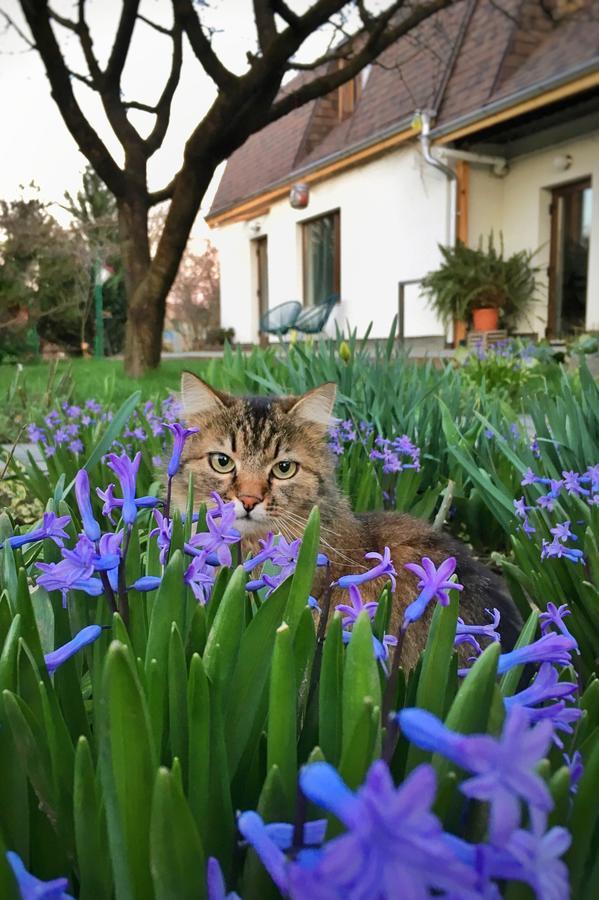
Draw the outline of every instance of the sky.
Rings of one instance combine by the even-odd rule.
[[[0,199],[11,200],[21,195],[21,184],[26,188],[34,179],[42,199],[53,204],[52,213],[64,224],[69,217],[60,207],[65,191],[76,193],[86,161],[69,133],[50,94],[49,86],[40,57],[27,47],[18,35],[0,21],[0,96],[2,100],[2,127],[0,131]],[[205,74],[184,39],[184,61],[181,81],[174,100],[170,125],[164,145],[150,160],[148,174],[150,191],[167,184],[181,163],[185,140],[214,100],[215,88],[210,78]],[[138,21],[122,82],[124,97],[151,104],[156,101],[166,78],[170,61],[170,39]],[[210,9],[201,12],[215,29],[212,45],[226,66],[239,73],[246,69],[246,52],[255,50],[256,44],[250,0],[211,0]],[[120,0],[87,0],[87,15],[96,53],[102,66],[110,49],[121,7]],[[111,133],[96,95],[84,85],[74,82],[74,91],[87,117],[107,145],[118,164],[122,163],[121,147]],[[76,36],[56,25],[54,29],[72,69],[86,73]],[[170,26],[171,0],[142,0],[139,12],[163,25]],[[208,210],[222,170],[221,166],[205,199],[192,234],[196,239],[208,236],[209,231],[202,217]],[[0,10],[5,10],[23,30],[28,31],[17,0],[0,0]],[[307,59],[323,51],[328,37],[320,33],[306,43],[301,56]],[[54,0],[52,7],[60,14],[72,18],[76,5],[72,0]],[[135,125],[148,131],[154,119],[145,113],[133,111],[130,118]],[[308,3],[301,0],[293,5],[298,11]]]

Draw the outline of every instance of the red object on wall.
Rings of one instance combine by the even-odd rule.
[[[299,209],[303,209],[307,207],[309,202],[309,185],[305,183],[295,183],[290,190],[289,201],[292,208]]]

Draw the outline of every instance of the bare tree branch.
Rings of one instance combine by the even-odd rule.
[[[12,28],[16,33],[27,45],[30,49],[35,50],[36,46],[29,36],[26,34],[4,10],[0,10],[0,14],[3,18],[6,24],[6,30]]]
[[[368,37],[359,51],[344,67],[315,78],[283,96],[275,102],[265,116],[266,122],[272,122],[306,102],[328,93],[354,77],[373,59],[404,34],[437,11],[451,4],[452,0],[432,0],[415,8],[395,25],[390,25],[390,21],[404,5],[403,0],[398,0],[384,13],[371,20]]]
[[[101,90],[104,76],[96,59],[93,49],[93,43],[85,17],[85,0],[78,0],[78,26],[77,31],[84,56],[91,77],[96,85],[96,90]]]
[[[146,17],[140,13],[138,13],[137,18],[151,28],[164,35],[168,36],[172,36],[173,30],[160,25],[152,20]]]
[[[275,15],[271,0],[253,0],[254,16],[257,31],[258,43],[260,48],[263,53],[267,52],[269,47],[277,35],[277,30],[275,20]]]
[[[169,124],[172,102],[180,77],[182,62],[182,32],[179,24],[175,22],[172,34],[173,46],[171,68],[166,84],[156,106],[156,122],[151,132],[145,140],[145,144],[149,157],[162,145]]]
[[[133,109],[156,115],[157,111],[157,105],[152,105],[137,101],[124,101],[123,106],[127,109]]]
[[[51,27],[47,4],[36,0],[24,0],[22,7],[36,47],[42,57],[51,88],[52,94],[58,105],[66,125],[81,151],[87,158],[115,196],[121,196],[126,188],[123,173],[96,132],[90,125],[80,108],[74,96],[70,79],[70,75]]]
[[[299,22],[299,16],[291,10],[289,8],[282,0],[272,0],[272,5],[273,9],[292,29],[297,27]]]
[[[110,57],[106,69],[106,80],[112,86],[118,86],[130,46],[133,31],[138,14],[139,0],[124,0],[120,19]]]
[[[69,69],[69,75],[73,78],[79,81],[85,85],[92,90],[96,91],[97,89],[94,83],[89,77],[75,71]]]
[[[173,4],[176,18],[182,29],[186,34],[193,51],[206,72],[218,87],[223,90],[230,88],[238,81],[237,77],[224,66],[213,51],[209,40],[203,30],[202,25],[195,11],[191,0],[174,0]]]
[[[148,206],[150,207],[171,199],[173,196],[175,184],[175,178],[170,183],[163,188],[153,192],[150,192],[148,196]]]

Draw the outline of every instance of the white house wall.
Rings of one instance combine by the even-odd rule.
[[[271,307],[292,299],[302,300],[302,261],[301,222],[332,210],[340,209],[341,271],[341,301],[334,314],[341,327],[348,323],[362,335],[372,321],[372,337],[385,337],[398,310],[398,283],[402,280],[419,279],[439,261],[438,244],[447,240],[448,185],[444,176],[424,164],[414,144],[364,166],[354,169],[311,187],[309,207],[304,210],[293,210],[286,199],[274,204],[267,214],[253,221],[223,226],[215,231],[215,240],[219,249],[221,272],[221,315],[223,328],[234,327],[237,340],[244,342],[256,341],[258,334],[256,280],[251,241],[258,233],[268,237],[269,303]],[[406,289],[405,332],[406,337],[443,335],[443,327],[413,288]],[[330,321],[329,332],[335,328]]]
[[[599,131],[584,137],[553,145],[546,149],[510,160],[509,173],[503,178],[496,177],[485,168],[472,167],[470,181],[469,216],[469,244],[476,247],[479,237],[488,235],[492,229],[498,237],[499,230],[503,232],[506,253],[511,253],[522,249],[539,250],[536,260],[541,269],[540,276],[543,286],[542,299],[529,320],[520,322],[520,330],[544,334],[547,317],[547,267],[549,263],[550,219],[549,209],[551,188],[588,177],[592,178],[592,217],[588,277],[586,326],[588,330],[599,330]],[[569,154],[572,158],[572,165],[566,171],[556,168],[554,161]]]
[[[444,175],[423,163],[417,146],[413,143],[378,160],[356,168],[311,187],[308,209],[294,211],[286,200],[273,204],[268,214],[252,221],[223,226],[214,231],[221,264],[221,313],[223,328],[234,327],[237,340],[245,343],[258,340],[257,276],[252,238],[265,234],[268,239],[269,306],[293,299],[302,300],[302,260],[301,221],[339,208],[340,212],[341,258],[341,300],[334,317],[342,327],[348,322],[361,336],[372,321],[372,337],[385,337],[398,308],[398,282],[420,278],[439,263],[438,244],[447,241],[448,185]],[[549,253],[549,188],[591,175],[593,188],[592,234],[588,283],[587,328],[599,330],[599,132],[512,160],[508,175],[500,179],[487,168],[471,166],[469,201],[469,243],[475,246],[480,236],[503,231],[506,252],[541,248],[537,258],[545,284]],[[443,328],[414,287],[406,288],[405,337],[443,335]],[[520,323],[520,330],[544,334],[546,319],[546,291],[531,318]],[[555,170],[554,158],[570,153],[573,162],[567,172]]]

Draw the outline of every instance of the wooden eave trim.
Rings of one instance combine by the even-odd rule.
[[[417,130],[408,128],[367,147],[324,165],[319,166],[305,173],[299,172],[280,185],[233,206],[219,213],[206,217],[206,221],[210,228],[251,219],[268,212],[271,204],[284,198],[288,193],[293,183],[299,180],[309,184],[315,184],[333,175],[339,174],[355,166],[373,159],[391,150],[419,134]],[[476,119],[468,124],[437,137],[433,135],[434,145],[443,145],[488,127],[599,85],[599,70],[519,103],[511,105],[486,117]]]
[[[577,93],[599,86],[599,70],[563,85],[516,104],[509,106],[502,110],[456,129],[434,139],[435,144],[442,145],[456,140],[475,132],[505,121],[513,117],[529,112],[556,101],[567,98]]]
[[[287,196],[292,185],[299,180],[305,183],[314,184],[334,175],[339,174],[355,166],[373,159],[393,149],[418,134],[414,128],[408,128],[367,147],[305,173],[292,176],[284,183],[272,189],[238,204],[220,213],[206,217],[207,224],[212,228],[254,218],[267,212],[271,204]]]

